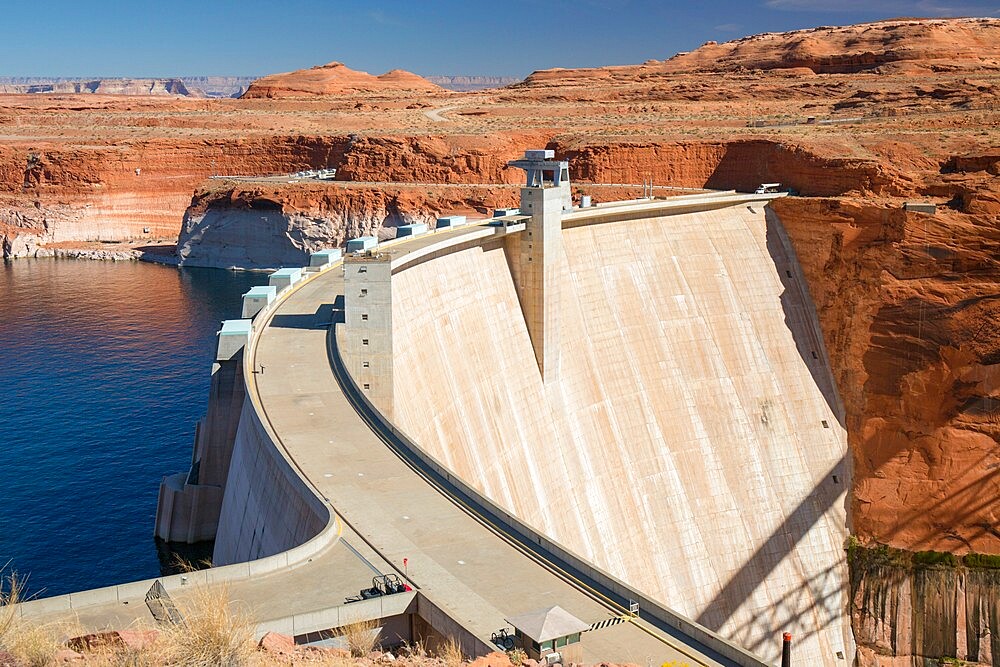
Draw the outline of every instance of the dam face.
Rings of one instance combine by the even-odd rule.
[[[846,432],[812,305],[779,221],[760,203],[685,214],[563,228],[556,268],[558,368],[540,372],[519,293],[520,242],[492,241],[405,268],[392,276],[393,421],[400,430],[491,500],[612,575],[775,663],[780,657],[781,632],[794,633],[796,663],[844,666],[854,655],[847,605],[845,492],[849,485]]]

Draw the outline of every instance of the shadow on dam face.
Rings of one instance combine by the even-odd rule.
[[[843,490],[850,482],[849,458],[845,455],[830,468],[813,489],[771,534],[696,618],[699,624],[715,628],[724,626],[734,612],[733,601],[758,587],[796,547],[818,520],[842,498]],[[766,244],[783,288],[780,298],[786,324],[793,337],[797,351],[841,427],[845,427],[844,410],[831,374],[812,302],[789,240],[776,214],[769,207],[766,211]],[[845,585],[842,568],[834,564],[820,571],[787,592],[768,620],[758,616],[734,628],[735,635],[751,651],[763,653],[768,632],[776,623],[779,627],[818,628],[799,632],[799,639],[807,638],[838,619],[828,610]],[[804,614],[818,615],[819,621],[802,622]],[[812,326],[805,329],[793,323],[811,320]],[[804,605],[802,597],[810,598],[812,602]]]
[[[830,485],[830,481],[836,476],[842,485],[847,483],[847,456],[833,466],[810,493],[753,554],[698,616],[697,622],[708,627],[722,627],[734,612],[732,601],[749,591],[757,589],[783,559],[789,556],[819,518],[837,503],[843,492],[843,486]],[[837,620],[829,610],[846,585],[841,566],[831,565],[789,588],[769,619],[757,616],[735,628],[735,634],[746,648],[757,653],[766,653],[763,649],[770,648],[766,642],[777,643],[777,637],[768,637],[769,631],[776,623],[778,627],[814,628],[799,631],[797,639],[808,638]],[[803,623],[803,616],[808,613],[818,616],[818,622]],[[812,599],[808,605],[803,604],[804,599]]]
[[[789,239],[778,216],[768,207],[765,211],[766,219],[766,244],[769,255],[775,262],[775,267],[783,288],[780,298],[781,306],[785,316],[785,323],[793,338],[799,355],[809,371],[816,386],[822,394],[831,412],[842,427],[846,427],[845,411],[834,382],[822,339],[820,326],[807,284],[797,261]],[[809,322],[810,326],[803,328],[794,324],[803,321]]]

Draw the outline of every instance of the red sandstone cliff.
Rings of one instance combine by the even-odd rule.
[[[369,235],[386,239],[395,237],[395,227],[420,222],[432,224],[437,216],[461,212],[475,218],[488,216],[493,208],[517,205],[518,194],[515,186],[430,186],[356,185],[348,187],[321,183],[301,184],[253,184],[246,186],[229,183],[220,183],[198,191],[185,215],[178,243],[178,255],[185,266],[264,268],[307,264],[310,253],[325,247],[341,246],[350,238]]]
[[[854,456],[853,532],[861,537],[915,550],[997,553],[1000,549],[1000,521],[991,499],[1000,494],[998,439],[1000,338],[993,323],[1000,315],[995,285],[1000,281],[1000,235],[995,228],[1000,210],[1000,185],[992,178],[975,189],[967,205],[959,194],[935,215],[903,212],[898,205],[825,199],[787,199],[774,203],[797,249],[818,308],[834,371],[847,409],[849,439]],[[952,182],[952,192],[961,193],[970,185]],[[947,187],[944,183],[926,187],[930,190]]]
[[[528,132],[495,137],[418,137],[396,136],[366,137],[261,137],[231,141],[154,141],[106,148],[41,145],[37,148],[0,146],[0,238],[7,256],[31,255],[39,244],[73,241],[175,238],[194,189],[210,174],[253,175],[287,175],[299,170],[333,167],[338,169],[338,178],[354,181],[481,184],[518,182],[519,176],[506,168],[506,162],[522,154],[527,147],[546,143],[546,136]],[[343,238],[344,229],[331,230],[331,238]],[[368,216],[364,207],[355,210],[358,217]],[[344,221],[350,217],[350,209],[341,209]]]
[[[525,80],[525,86],[550,84],[567,80],[591,79],[595,81],[631,76],[654,76],[658,74],[703,71],[772,70],[789,70],[789,74],[802,75],[863,72],[919,74],[934,71],[1000,71],[1000,18],[962,18],[958,19],[903,19],[848,26],[827,26],[795,31],[759,34],[723,43],[708,42],[694,51],[678,54],[665,61],[648,61],[644,65],[581,69],[552,69],[535,72]]]
[[[441,91],[440,87],[415,74],[397,69],[378,76],[350,69],[340,62],[332,62],[327,64],[303,70],[266,76],[253,82],[243,96],[245,98],[293,98],[319,96],[341,95],[359,92],[414,91],[428,92]]]

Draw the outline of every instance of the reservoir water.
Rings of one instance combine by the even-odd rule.
[[[161,568],[152,534],[159,481],[164,474],[188,470],[196,421],[204,415],[216,334],[222,319],[240,317],[240,295],[253,285],[267,282],[263,275],[210,269],[182,269],[142,263],[33,259],[0,265],[0,437],[3,447],[0,487],[0,566],[28,576],[28,592],[42,597],[157,576]]]

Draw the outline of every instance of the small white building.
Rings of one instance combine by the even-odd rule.
[[[557,661],[565,665],[583,663],[583,653],[581,640],[583,632],[590,629],[590,625],[577,618],[557,605],[552,607],[531,612],[505,619],[515,630],[515,644],[521,647],[530,659],[545,660],[553,653],[559,653]]]
[[[372,236],[365,236],[352,239],[347,241],[346,248],[348,253],[370,250],[378,245],[378,239]]]

